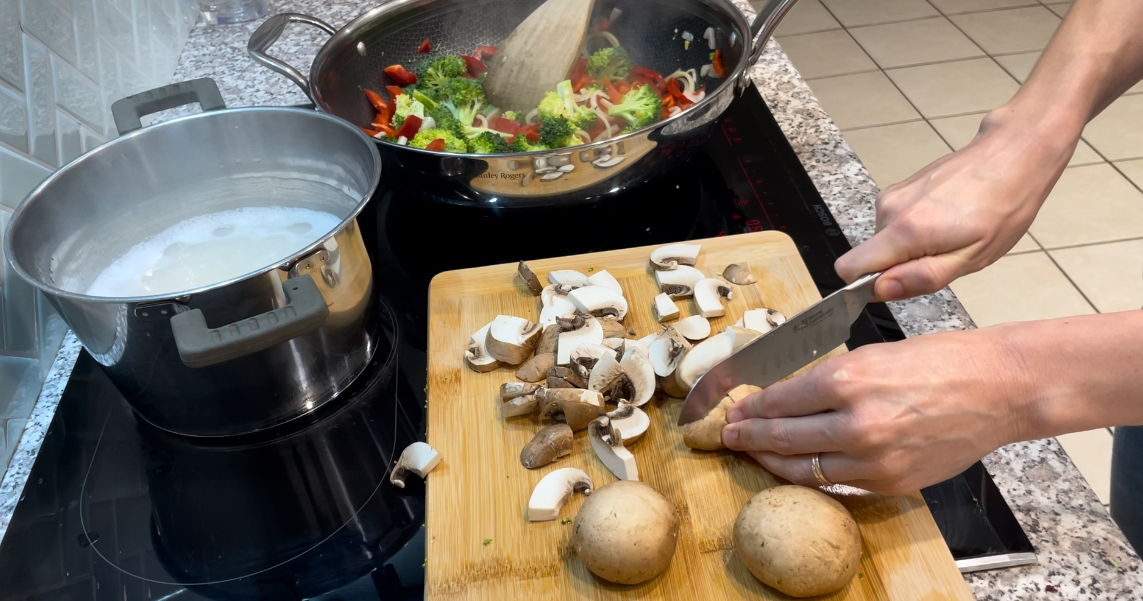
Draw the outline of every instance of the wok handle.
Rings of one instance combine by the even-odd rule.
[[[748,79],[749,68],[756,64],[760,58],[767,44],[782,20],[796,4],[797,0],[768,0],[764,6],[758,10],[757,15],[751,27],[751,34],[753,49],[749,58],[746,78]]]
[[[248,54],[256,61],[270,69],[289,78],[304,91],[307,97],[313,100],[308,80],[299,70],[279,59],[270,56],[266,53],[281,37],[287,25],[296,22],[312,25],[323,30],[332,36],[337,32],[333,27],[318,18],[297,13],[283,13],[271,17],[261,24],[251,37],[248,43]]]
[[[288,300],[285,306],[266,313],[215,329],[208,328],[202,310],[197,309],[173,316],[170,320],[177,348],[184,364],[192,368],[202,368],[245,356],[291,340],[321,327],[330,313],[324,297],[311,276],[305,275],[287,280],[282,286]]]
[[[172,84],[120,99],[113,103],[111,109],[118,133],[122,135],[142,128],[141,118],[150,114],[198,102],[203,112],[227,109],[215,80],[208,78],[202,78],[194,80]]]

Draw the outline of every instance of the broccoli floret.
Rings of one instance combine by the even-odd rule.
[[[538,106],[538,113],[541,120],[546,120],[556,118],[564,118],[572,122],[575,129],[589,130],[595,123],[598,115],[589,107],[581,107],[576,104],[570,80],[566,80],[557,85],[557,92],[548,92]]]
[[[660,97],[647,84],[631,90],[620,103],[612,106],[607,113],[611,116],[623,118],[630,123],[631,127],[638,129],[651,125],[659,121],[662,115],[662,106]]]
[[[521,134],[516,136],[514,142],[511,147],[511,152],[526,152],[550,150],[550,148],[542,144],[542,142],[535,144],[530,143],[527,139],[526,135]]]
[[[409,143],[409,145],[416,148],[425,149],[429,144],[438,139],[443,139],[445,142],[445,150],[449,152],[458,153],[466,153],[468,147],[466,141],[449,131],[438,128],[421,130]]]
[[[614,80],[627,78],[631,73],[633,65],[628,53],[619,47],[601,49],[593,54],[589,60],[586,69],[586,73],[596,80],[607,78]]]
[[[458,136],[464,137],[464,126],[454,115],[450,110],[443,106],[437,105],[438,107],[426,110],[426,115],[434,120],[436,128],[443,129],[452,132]]]
[[[424,92],[433,100],[441,103],[449,101],[458,106],[474,101],[478,101],[483,104],[487,102],[483,86],[479,81],[465,78],[453,78],[443,85],[430,91]]]
[[[467,63],[458,55],[448,55],[426,59],[420,63],[416,70],[417,80],[418,85],[421,90],[427,92],[445,85],[452,79],[462,77],[467,73]]]
[[[504,118],[514,121],[518,123],[521,122],[522,118],[518,112],[509,110],[504,112],[501,116]]]
[[[554,117],[542,121],[539,131],[539,143],[550,148],[561,148],[583,144],[582,140],[574,134],[576,127],[568,120],[561,117]]]
[[[392,120],[394,129],[400,129],[407,117],[411,115],[415,115],[423,120],[425,117],[425,106],[410,94],[402,94],[396,98],[395,109],[395,113]]]
[[[485,130],[480,135],[468,141],[468,151],[472,153],[481,154],[487,154],[508,153],[512,152],[512,148],[502,136],[490,130]]]
[[[479,100],[473,100],[458,105],[450,101],[445,101],[441,103],[441,107],[449,111],[458,122],[463,126],[472,126],[476,116],[484,106]]]

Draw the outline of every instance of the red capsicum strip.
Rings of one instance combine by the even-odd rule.
[[[415,74],[409,72],[401,65],[393,65],[384,69],[385,73],[399,86],[403,87],[417,83],[417,78]]]
[[[677,80],[673,78],[667,81],[668,90],[675,101],[677,106],[684,110],[693,103],[683,94],[681,89]]]
[[[443,151],[446,147],[446,143],[444,139],[436,139],[427,145],[425,149],[432,151]]]
[[[418,53],[425,54],[430,53],[432,49],[430,39],[426,38],[420,45],[417,50]]]
[[[489,129],[499,132],[509,134],[513,136],[518,135],[522,129],[519,123],[510,119],[499,117],[495,117],[487,121]]]
[[[388,107],[387,102],[376,92],[365,88],[364,92],[370,102],[378,113],[388,112]]]
[[[467,68],[467,74],[473,78],[477,78],[486,72],[487,68],[481,60],[473,56],[461,55],[462,59],[465,61]]]
[[[588,59],[580,57],[574,65],[568,78],[574,82],[575,82],[583,78],[586,72],[586,68],[588,63]]]
[[[612,104],[619,104],[621,101],[623,96],[612,83],[609,78],[604,78],[604,90]]]
[[[407,117],[402,126],[396,133],[396,138],[399,138],[403,137],[410,140],[419,132],[422,124],[422,119],[414,115],[411,115]]]
[[[712,65],[715,75],[719,78],[725,78],[726,74],[722,59],[721,49],[716,50],[712,61]]]
[[[485,45],[477,47],[473,54],[473,56],[479,60],[484,61],[495,55],[498,49],[497,46]]]
[[[665,91],[667,87],[666,81],[658,72],[651,69],[639,66],[635,66],[632,70],[632,74],[645,78],[655,85],[658,88]]]

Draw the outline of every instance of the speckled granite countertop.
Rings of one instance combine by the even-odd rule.
[[[1051,439],[1010,445],[989,455],[983,460],[1034,545],[1040,560],[1038,565],[967,575],[966,579],[977,600],[1026,599],[1121,600],[1143,598],[1143,565],[1060,445]],[[773,113],[852,245],[872,235],[877,187],[833,123],[776,43],[772,42],[752,74]],[[173,80],[180,81],[207,76],[216,79],[229,106],[283,105],[309,101],[292,82],[254,63],[246,54],[246,43],[257,24],[205,27],[201,22],[192,33]],[[73,334],[66,338],[8,470],[0,484],[0,538],[4,533],[80,348]],[[890,305],[895,317],[909,336],[976,327],[959,302],[947,288],[939,294]],[[376,3],[356,0],[273,0],[271,13],[296,12],[313,15],[339,28]],[[314,28],[293,27],[271,52],[304,72],[327,36]],[[745,2],[738,1],[745,12],[754,13]]]

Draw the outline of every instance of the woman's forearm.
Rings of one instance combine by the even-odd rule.
[[[1143,310],[1120,313],[1072,317],[1046,321],[1005,324],[979,331],[1008,358],[1003,367],[1016,382],[1010,409],[1015,413],[1019,431],[1012,434],[1012,441],[1041,438],[1102,427],[1143,424]]]

